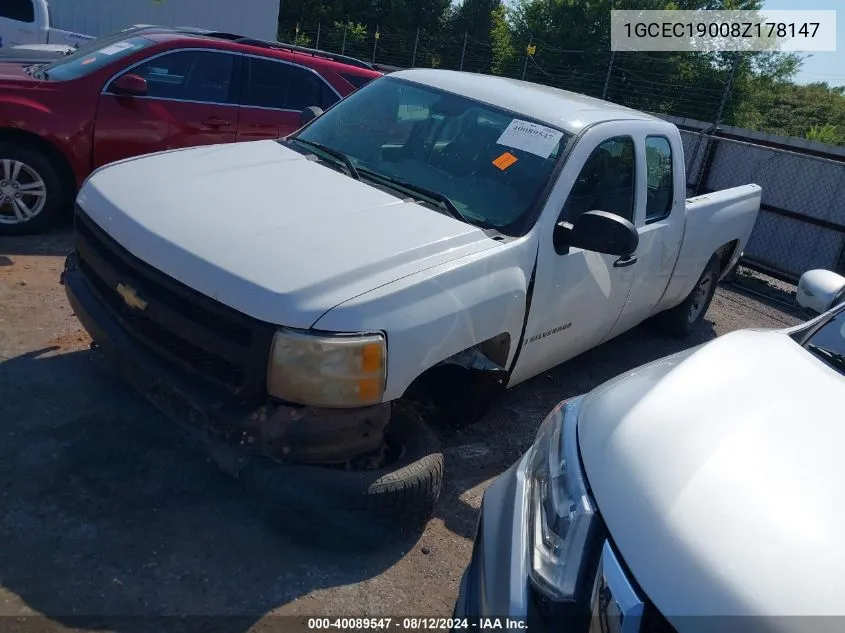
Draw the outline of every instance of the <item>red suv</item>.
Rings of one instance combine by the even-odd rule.
[[[48,226],[69,204],[82,181],[97,167],[124,158],[157,151],[199,145],[277,138],[297,130],[303,110],[325,109],[381,74],[359,60],[294,46],[253,40],[225,33],[192,34],[176,29],[159,28],[106,42],[101,48],[83,50],[44,65],[0,64],[0,235],[32,233]]]

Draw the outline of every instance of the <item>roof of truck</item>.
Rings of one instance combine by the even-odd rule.
[[[670,125],[663,120],[645,113],[616,104],[568,91],[524,81],[496,76],[446,70],[412,69],[391,73],[390,77],[395,77],[434,87],[474,99],[515,112],[574,133],[591,124],[606,121],[625,119],[657,121]]]

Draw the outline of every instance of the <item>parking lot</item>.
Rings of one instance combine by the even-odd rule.
[[[468,561],[481,495],[491,479],[508,467],[531,442],[542,417],[558,400],[587,390],[616,374],[685,347],[743,327],[779,327],[799,322],[795,315],[732,288],[721,287],[696,338],[682,345],[655,335],[646,325],[512,390],[488,417],[468,430],[440,433],[446,457],[446,485],[436,512],[423,532],[376,554],[336,554],[292,546],[259,518],[234,483],[203,458],[182,447],[167,420],[125,386],[95,350],[71,312],[58,280],[72,237],[67,229],[52,235],[1,239],[0,244],[0,471],[2,542],[0,553],[0,616],[46,615],[57,629],[67,627],[136,632],[151,624],[146,615],[240,616],[218,621],[214,630],[239,631],[272,626],[269,615],[450,615],[463,568]],[[72,616],[95,616],[96,623],[81,625]]]

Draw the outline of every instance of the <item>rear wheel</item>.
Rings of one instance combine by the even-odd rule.
[[[42,231],[53,223],[63,207],[66,197],[59,174],[48,157],[36,150],[14,142],[0,143],[0,235],[23,235]]]
[[[683,339],[690,335],[703,318],[712,301],[718,283],[721,266],[719,258],[713,255],[687,298],[679,305],[658,315],[657,321],[661,328],[673,337]]]

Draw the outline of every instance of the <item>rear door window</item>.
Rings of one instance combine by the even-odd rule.
[[[247,71],[244,75],[244,84],[241,104],[247,106],[276,109],[285,109],[285,99],[290,79],[291,65],[286,63],[260,58],[248,57]]]
[[[673,202],[673,175],[671,146],[668,139],[662,136],[648,136],[645,143],[647,174],[647,194],[646,223],[655,222],[668,217],[671,211]]]

